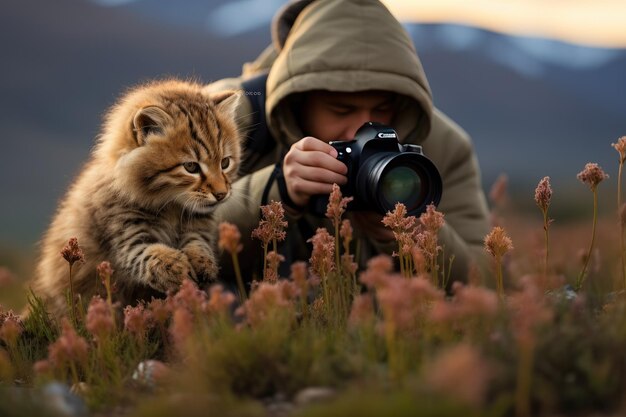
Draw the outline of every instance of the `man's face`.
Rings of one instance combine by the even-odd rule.
[[[356,131],[367,121],[389,124],[394,116],[396,94],[388,92],[372,90],[352,93],[348,93],[324,91],[313,91],[306,94],[301,115],[302,128],[306,134],[327,142],[335,140],[349,140],[354,139]]]

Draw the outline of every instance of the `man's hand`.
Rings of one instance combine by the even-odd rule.
[[[382,223],[383,215],[375,212],[361,211],[352,212],[352,218],[354,222],[354,227],[359,230],[371,239],[383,243],[388,243],[394,240],[395,238],[392,230],[387,227]]]
[[[307,206],[312,195],[321,194],[329,194],[332,190],[332,183],[343,185],[346,181],[347,168],[345,164],[337,160],[337,151],[330,145],[318,139],[311,137],[305,137],[291,146],[283,161],[283,172],[289,196],[297,206]]]

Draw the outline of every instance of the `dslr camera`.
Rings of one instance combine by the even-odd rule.
[[[398,201],[406,206],[408,215],[418,216],[426,210],[427,205],[439,203],[442,193],[442,179],[434,163],[423,154],[421,146],[410,144],[400,144],[395,130],[380,123],[366,122],[356,133],[354,140],[329,142],[338,152],[337,158],[347,166],[347,183],[341,187],[342,195],[355,198],[346,206],[348,210],[374,211],[384,215],[389,211],[393,211]],[[328,202],[328,195],[319,195],[311,199],[311,209],[316,215],[324,216]]]

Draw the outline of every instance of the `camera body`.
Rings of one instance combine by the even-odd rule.
[[[356,133],[354,141],[332,141],[328,143],[338,151],[337,159],[347,165],[347,183],[341,187],[342,195],[355,198],[348,205],[348,210],[375,211],[383,215],[394,209],[396,203],[401,202],[407,207],[408,214],[417,216],[426,210],[427,205],[439,203],[442,193],[442,179],[436,167],[423,153],[420,145],[400,144],[395,130],[380,123],[366,122]],[[329,196],[316,196],[311,202],[313,212],[324,216]]]

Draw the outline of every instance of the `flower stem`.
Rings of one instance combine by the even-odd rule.
[[[597,219],[597,192],[595,188],[593,188],[593,216],[592,237],[590,246],[585,261],[583,268],[580,273],[576,282],[575,290],[578,291],[581,289],[584,282],[586,272],[591,256],[595,239],[595,235]]]
[[[626,287],[626,257],[624,247],[625,247],[624,236],[624,222],[621,217],[621,181],[622,175],[623,161],[620,160],[618,172],[617,195],[617,208],[618,218],[620,226],[620,249],[622,280],[625,289]]]
[[[237,255],[235,252],[231,252],[232,259],[233,265],[235,272],[238,288],[240,295],[240,302],[243,303],[247,299],[247,295],[241,274],[240,268]]]

